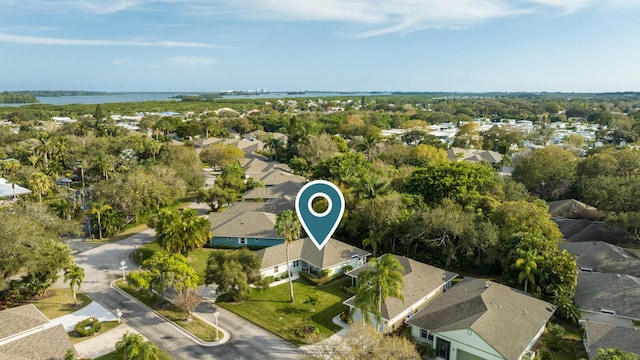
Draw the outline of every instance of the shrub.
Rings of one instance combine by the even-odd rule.
[[[303,326],[295,330],[296,337],[297,336],[303,338],[313,335],[319,335],[319,329],[318,329],[313,325],[303,325]]]
[[[75,327],[75,331],[82,337],[87,337],[93,335],[100,330],[101,324],[98,319],[94,317],[91,317],[79,322]]]
[[[341,321],[345,322],[343,323],[348,323],[349,318],[349,314],[345,311],[341,313],[340,316]]]
[[[550,351],[547,349],[543,349],[540,351],[539,358],[541,360],[552,360],[552,356]]]
[[[567,331],[560,325],[551,323],[548,326],[548,335],[546,339],[546,343],[550,348],[554,350],[558,350],[560,346],[561,341]]]
[[[345,273],[345,274],[353,269],[353,266],[349,265],[345,265],[347,266],[343,267],[342,272]]]
[[[356,295],[356,291],[355,286],[350,286],[342,285],[341,287],[342,291],[349,295],[354,296]]]
[[[325,270],[321,270],[318,274],[318,278],[322,279],[326,279],[329,275],[329,270],[327,269],[323,269]]]

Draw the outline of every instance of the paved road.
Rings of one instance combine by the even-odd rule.
[[[154,230],[148,230],[114,243],[110,243],[75,254],[76,263],[85,269],[85,280],[82,286],[82,291],[112,311],[120,309],[127,324],[135,329],[177,359],[296,359],[300,357],[300,351],[296,346],[217,306],[219,313],[219,326],[229,332],[231,338],[227,343],[212,347],[200,346],[171,323],[151,312],[135,301],[119,293],[109,286],[112,281],[122,276],[120,261],[126,260],[127,272],[137,267],[129,258],[134,246],[140,246],[154,240]],[[213,314],[215,305],[203,304],[198,309],[199,314],[214,324]]]

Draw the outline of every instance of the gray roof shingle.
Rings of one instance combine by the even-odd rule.
[[[325,269],[339,264],[349,260],[355,255],[360,256],[366,256],[371,254],[367,251],[363,250],[335,239],[330,238],[324,247],[320,251],[315,245],[310,238],[304,238],[299,240],[293,241],[290,245],[290,261],[300,259],[318,268]],[[257,251],[258,256],[262,259],[262,269],[266,269],[278,265],[286,263],[286,244],[281,244],[269,247]]]
[[[287,196],[295,196],[302,187],[303,183],[295,181],[286,181],[282,183],[274,186],[255,188],[251,190],[246,192],[243,196],[243,200],[256,200],[261,199],[265,200],[272,199],[279,199],[284,198]]]
[[[67,349],[75,349],[62,325],[60,324],[56,326],[10,342],[0,346],[0,360],[64,360]]]
[[[391,319],[397,316],[433,291],[439,288],[449,281],[457,277],[457,274],[401,256],[394,255],[404,268],[404,287],[402,293],[405,301],[395,298],[388,298],[383,305],[381,311],[382,318]],[[367,267],[363,266],[346,273],[350,276],[357,277],[360,272]],[[355,296],[345,302],[347,305],[354,306]]]
[[[581,271],[578,275],[578,280],[574,298],[576,303],[581,309],[589,311],[599,312],[603,309],[615,310],[617,315],[633,318],[640,318],[640,279],[629,275],[625,275],[608,273],[594,273]]]
[[[276,214],[257,211],[247,211],[239,213],[211,213],[209,216],[209,221],[211,225],[211,229],[214,236],[223,237],[242,237],[265,238],[280,238],[274,229]]]
[[[5,338],[34,328],[45,324],[49,321],[44,314],[37,309],[33,304],[28,304],[0,311],[0,340]]]
[[[603,272],[625,274],[636,276],[640,276],[640,260],[632,254],[615,245],[600,241],[588,242],[564,242],[559,244],[559,248],[577,256],[576,261],[579,268],[590,268],[594,271],[599,272]]]
[[[515,289],[486,280],[467,277],[430,303],[423,309],[406,322],[412,325],[435,332],[465,329],[471,329],[486,342],[508,360],[517,360],[545,325],[555,310],[552,304],[537,299]]]
[[[640,354],[640,332],[632,328],[628,328],[586,321],[584,324],[584,336],[591,355],[595,357],[598,348],[608,349],[609,348],[614,348],[633,353]]]

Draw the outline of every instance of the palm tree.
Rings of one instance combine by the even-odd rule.
[[[145,341],[140,344],[134,348],[131,354],[131,359],[142,360],[159,360],[158,348],[152,343],[148,341]]]
[[[367,135],[354,139],[354,149],[362,152],[366,155],[367,161],[371,161],[372,157],[376,154],[378,149],[377,145],[379,141],[379,137],[373,134],[367,134]]]
[[[376,232],[372,230],[369,230],[369,237],[363,240],[362,243],[363,247],[367,247],[371,246],[371,247],[373,251],[373,255],[374,259],[376,257],[376,253],[379,247],[382,243],[382,237]]]
[[[361,310],[363,321],[370,321],[369,314],[374,314],[379,328],[382,321],[382,307],[388,297],[392,297],[404,300],[402,293],[404,286],[404,278],[403,276],[404,268],[395,256],[390,254],[386,254],[369,262],[366,268],[358,275],[356,287],[356,292],[355,307]]]
[[[535,283],[535,277],[538,273],[538,263],[543,261],[544,257],[540,255],[534,250],[526,251],[518,249],[518,257],[512,267],[513,268],[520,271],[518,275],[518,283],[520,284],[524,281],[524,292],[527,292],[528,285],[529,281],[533,286]]]
[[[74,264],[65,270],[64,276],[64,280],[65,284],[68,281],[70,285],[70,290],[72,291],[74,303],[74,306],[77,306],[77,300],[76,293],[80,288],[85,274],[84,269],[75,264]]]
[[[299,238],[301,233],[301,225],[295,211],[289,210],[285,210],[285,211],[277,215],[275,229],[279,236],[284,236],[286,247],[287,273],[289,279],[291,303],[294,303],[294,295],[293,286],[290,269],[290,244]]]
[[[208,219],[200,218],[194,209],[185,209],[180,213],[174,210],[164,210],[159,214],[157,223],[155,224],[157,242],[162,248],[171,253],[181,253],[186,256],[188,252],[196,248],[202,247],[212,236]]]
[[[45,195],[49,193],[53,187],[53,183],[49,177],[45,174],[41,172],[36,172],[32,174],[31,178],[28,182],[30,187],[32,191],[38,194],[39,199],[39,203],[42,204],[42,195]]]
[[[358,181],[354,185],[358,197],[366,199],[373,199],[380,195],[383,195],[388,189],[389,182],[379,178],[376,175],[364,174],[356,180]]]
[[[277,139],[272,137],[267,140],[267,141],[265,145],[266,148],[270,149],[274,156],[275,161],[278,161],[278,154],[282,149],[284,145],[284,143],[282,139]]]
[[[101,215],[106,211],[112,209],[110,205],[105,203],[104,200],[97,200],[99,201],[94,201],[90,203],[90,207],[88,211],[91,214],[96,216],[97,224],[98,222],[99,239],[102,240],[102,230]]]
[[[115,349],[116,353],[126,359],[132,359],[134,351],[144,342],[142,335],[135,333],[130,333],[129,331],[125,331],[125,333],[119,338],[115,344]]]

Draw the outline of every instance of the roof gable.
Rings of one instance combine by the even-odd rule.
[[[599,312],[603,309],[615,310],[617,315],[633,318],[640,318],[640,279],[629,275],[623,275],[607,273],[594,273],[582,271],[578,273],[578,281],[575,292],[575,302],[581,309],[590,311]]]
[[[558,244],[561,250],[566,250],[575,255],[577,264],[579,268],[589,268],[597,272],[604,272],[626,274],[636,276],[640,276],[640,260],[632,254],[615,245],[600,241],[586,242],[565,242]]]

